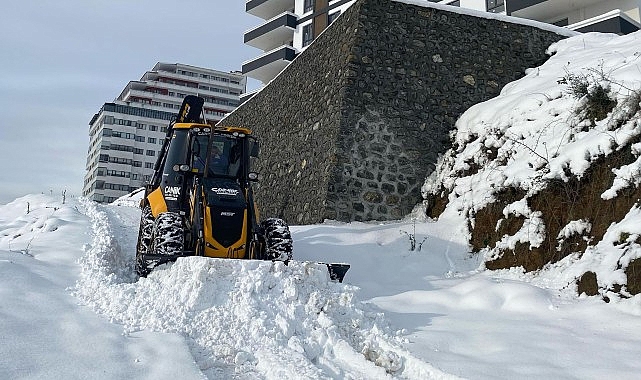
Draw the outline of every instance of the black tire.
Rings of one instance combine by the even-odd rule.
[[[166,213],[161,213],[155,221],[153,227],[153,236],[152,240],[153,244],[153,253],[160,255],[180,255],[183,253],[184,243],[184,236],[182,222],[182,218],[180,214],[173,212],[164,212]]]
[[[274,218],[269,218],[261,223],[265,239],[266,246],[265,251],[265,260],[272,260],[287,261],[292,259],[293,251],[293,242],[290,231],[286,223],[282,219]]]
[[[149,267],[152,263],[145,259],[145,258],[151,247],[153,233],[154,219],[149,204],[141,210],[141,218],[136,251],[136,259],[135,268],[137,275],[145,277],[149,272]]]

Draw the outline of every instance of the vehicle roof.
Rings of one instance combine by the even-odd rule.
[[[212,127],[212,126],[208,124],[192,123],[176,123],[173,128],[178,129],[182,129],[205,128],[213,128],[211,129],[216,132],[229,133],[233,133],[235,132],[242,133],[249,135],[253,133],[250,129],[241,127],[227,126],[223,127],[219,126]]]

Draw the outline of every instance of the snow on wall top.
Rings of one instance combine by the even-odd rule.
[[[392,0],[392,1],[429,8],[430,8],[477,17],[524,25],[535,27],[544,30],[552,32],[569,37],[580,34],[580,33],[566,28],[557,26],[542,22],[521,18],[494,13],[487,12],[466,8],[428,2],[425,0]]]

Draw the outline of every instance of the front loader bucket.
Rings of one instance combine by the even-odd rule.
[[[350,264],[334,263],[325,263],[329,271],[330,279],[334,281],[338,280],[339,283],[342,283],[345,275],[350,268]]]

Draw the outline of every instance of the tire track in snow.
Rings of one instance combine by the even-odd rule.
[[[82,274],[75,291],[76,295],[99,313],[124,326],[125,333],[145,329],[182,334],[190,345],[194,359],[207,378],[320,379],[381,379],[386,378],[435,379],[452,377],[419,360],[402,348],[401,339],[392,332],[382,315],[356,298],[357,288],[329,281],[326,268],[319,264],[294,262],[287,266],[280,263],[192,257],[179,259],[176,263],[160,267],[147,277],[134,282],[132,241],[134,234],[124,233],[137,224],[132,215],[114,206],[101,206],[86,200],[83,204],[85,213],[92,219],[92,241],[81,260]],[[121,247],[129,247],[126,253]]]

